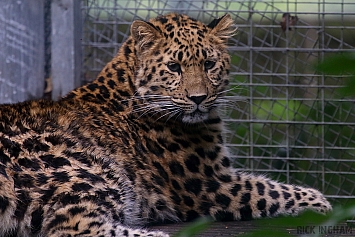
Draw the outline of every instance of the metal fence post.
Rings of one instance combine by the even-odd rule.
[[[30,99],[39,98],[43,96],[44,78],[44,7],[44,0],[28,0],[24,1],[0,0],[0,103],[13,103]]]
[[[63,96],[76,87],[80,86],[81,64],[81,22],[80,1],[64,0],[57,0],[52,2],[51,11],[52,24],[51,49],[51,58],[52,62],[51,66],[52,82],[53,88],[52,95],[52,99],[56,100]]]

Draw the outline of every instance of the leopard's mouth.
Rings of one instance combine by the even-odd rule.
[[[180,119],[183,123],[191,124],[202,123],[207,120],[213,117],[215,106],[207,105],[205,104],[207,103],[188,103],[190,104],[184,103],[179,103],[179,101],[172,100],[173,104],[177,107],[178,107],[180,111],[179,115]]]

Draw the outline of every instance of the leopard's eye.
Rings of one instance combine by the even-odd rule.
[[[167,64],[168,69],[173,72],[181,72],[181,68],[180,64],[173,62],[171,62]]]
[[[215,61],[207,60],[204,62],[204,66],[205,70],[207,70],[211,69],[215,66],[216,62]]]

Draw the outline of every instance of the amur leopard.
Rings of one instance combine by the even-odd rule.
[[[188,221],[201,216],[210,216],[217,220],[249,220],[255,218],[275,216],[281,214],[296,214],[305,209],[311,209],[322,212],[331,211],[331,206],[321,193],[314,189],[279,183],[260,175],[243,173],[233,168],[222,135],[223,127],[217,108],[224,103],[230,65],[230,57],[227,52],[227,41],[236,31],[233,20],[228,14],[206,25],[185,15],[172,13],[152,19],[148,22],[137,20],[131,25],[131,35],[94,81],[76,89],[58,101],[38,100],[0,106],[0,236],[45,236],[49,237],[78,236],[169,236],[165,233],[143,229],[149,224],[165,222]]]

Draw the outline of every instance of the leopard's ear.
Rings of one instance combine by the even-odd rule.
[[[226,42],[228,39],[229,38],[236,34],[237,28],[233,20],[229,14],[225,14],[225,15],[217,19],[215,19],[207,26],[212,29],[210,33],[216,36],[224,42]]]
[[[137,43],[138,47],[138,50],[143,51],[150,48],[158,39],[162,36],[160,30],[155,27],[154,25],[149,22],[141,21],[142,20],[137,20],[132,23],[131,28],[131,34],[133,38]]]

